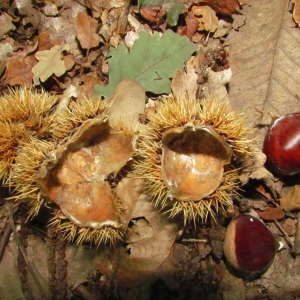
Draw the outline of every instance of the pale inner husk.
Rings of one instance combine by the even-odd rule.
[[[191,201],[200,200],[212,194],[220,185],[222,181],[224,170],[224,166],[230,163],[232,155],[232,150],[224,140],[210,127],[204,126],[199,127],[189,126],[179,128],[172,128],[165,132],[162,138],[163,146],[161,167],[163,180],[170,190],[170,196],[182,201]]]

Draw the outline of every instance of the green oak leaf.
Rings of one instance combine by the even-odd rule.
[[[151,35],[145,31],[142,31],[133,46],[130,53],[124,44],[120,44],[118,49],[110,48],[108,64],[109,64],[109,82],[107,86],[95,85],[94,96],[104,96],[106,99],[112,95],[117,85],[124,79],[131,79],[141,84],[146,91],[158,94],[171,93],[171,80],[177,68],[182,68],[184,64],[190,57],[192,53],[196,51],[196,46],[189,41],[187,37],[179,35],[168,29],[162,36],[157,32]]]

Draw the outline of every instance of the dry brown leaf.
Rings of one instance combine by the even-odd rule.
[[[63,41],[70,46],[70,53],[76,55],[81,54],[81,50],[79,48],[79,44],[76,38],[75,29],[76,18],[79,13],[87,9],[78,2],[80,1],[68,0],[64,0],[63,4],[66,9],[62,9],[57,17],[47,16],[42,13],[40,27],[40,32],[47,32],[50,36],[51,41],[57,40]]]
[[[204,86],[208,87],[204,93],[208,98],[211,97],[220,101],[227,101],[228,97],[226,86],[226,85],[230,80],[232,75],[232,71],[231,68],[226,69],[222,71],[216,72],[210,69],[212,68],[208,68],[206,69],[208,77],[207,83]]]
[[[38,51],[49,50],[51,47],[50,35],[48,34],[49,33],[43,32],[39,35],[38,40]]]
[[[54,74],[58,77],[62,76],[66,72],[66,68],[64,62],[61,58],[61,53],[64,51],[68,51],[70,47],[66,44],[61,45],[57,45],[53,47],[49,50],[39,51],[35,54],[36,59],[40,61],[32,68],[32,72],[34,75],[33,79],[35,85],[39,85],[40,81],[45,82],[48,78]]]
[[[141,181],[134,178],[125,178],[123,182],[118,188],[118,194],[127,207],[127,217],[132,220],[134,226],[128,230],[125,238],[128,245],[126,248],[122,247],[108,250],[100,254],[100,263],[99,268],[104,275],[111,276],[115,273],[116,279],[119,286],[124,289],[137,287],[161,279],[165,281],[170,280],[174,275],[174,263],[172,257],[172,246],[178,232],[178,228],[176,223],[171,221],[166,215],[156,209],[151,201],[141,194]],[[132,187],[132,193],[130,187]]]
[[[205,0],[205,4],[206,3],[210,4],[215,11],[219,13],[227,15],[231,15],[233,12],[239,8],[239,1],[237,0]]]
[[[22,21],[24,25],[30,23],[33,27],[34,28],[38,28],[38,27],[40,23],[41,16],[40,11],[34,8],[31,0],[15,0],[16,5],[18,9],[19,14],[20,14],[26,17],[22,20]]]
[[[286,193],[280,200],[280,205],[285,211],[289,212],[295,210],[299,210],[300,208],[300,185],[296,185]]]
[[[91,76],[84,74],[81,77],[80,75],[80,80],[83,84],[78,88],[79,94],[78,98],[80,99],[83,98],[92,98],[94,91],[94,86],[97,84],[101,84],[101,82],[99,78],[97,77]]]
[[[98,34],[97,33],[97,28],[98,24],[97,20],[91,17],[84,11],[79,13],[78,13],[75,26],[76,37],[77,37],[79,41],[82,48],[87,49],[93,48],[98,46],[100,42],[100,38]]]
[[[186,24],[186,28],[184,29],[182,34],[188,35],[186,36],[190,39],[191,39],[193,35],[194,35],[198,28],[199,24],[199,22],[195,16],[192,12],[188,12],[188,13],[185,19]]]
[[[4,256],[0,264],[1,271],[0,274],[0,299],[25,299],[21,286],[20,278],[17,266],[18,250],[15,239],[12,239],[7,246]],[[68,244],[66,249],[65,258],[67,262],[67,283],[69,287],[79,280],[85,282],[90,271],[93,270],[98,262],[97,253],[96,249],[81,245]],[[47,294],[49,286],[47,260],[47,247],[44,239],[42,239],[37,235],[32,235],[28,235],[27,257],[36,275],[38,276],[45,294]],[[33,293],[35,299],[43,299],[41,294],[31,276],[28,276],[28,284],[30,289]]]
[[[4,13],[5,14],[0,15],[0,40],[2,39],[4,35],[10,31],[15,29],[15,27],[12,22],[12,19],[9,15]]]
[[[192,7],[192,11],[194,14],[199,23],[198,28],[199,31],[205,30],[210,32],[214,32],[217,30],[218,26],[218,19],[216,15],[216,12],[208,6],[201,6],[195,5]]]
[[[159,22],[161,19],[166,13],[166,11],[164,10],[159,6],[155,7],[150,7],[152,8],[145,7],[141,7],[140,9],[140,13],[144,19],[148,20],[150,22]]]
[[[267,208],[263,211],[256,211],[260,218],[264,219],[265,220],[279,220],[284,218],[284,213],[282,208],[280,207],[274,207],[276,208],[269,207],[265,207]]]
[[[139,115],[144,113],[145,107],[145,92],[143,87],[138,83],[134,81],[129,79],[125,79],[119,83],[115,90],[115,91],[110,100],[112,103],[109,108],[108,113],[110,116],[110,124],[116,124],[120,123],[120,121],[125,123],[131,127],[134,128],[138,125]]]
[[[6,67],[5,78],[5,82],[10,85],[20,85],[25,84],[27,88],[31,88],[33,76],[32,71],[33,66],[37,63],[37,61],[34,56],[29,56],[23,57],[23,55],[18,54],[14,54],[8,61]]]
[[[232,24],[222,19],[220,19],[218,23],[218,27],[216,31],[213,36],[213,38],[217,38],[222,37],[228,34],[232,29]]]
[[[195,57],[191,57],[187,63],[185,72],[183,69],[177,69],[172,80],[171,87],[173,93],[175,97],[186,96],[188,96],[188,98],[196,98],[196,96],[198,85],[197,81],[198,77],[198,75],[194,67],[194,63]]]
[[[296,28],[291,14],[287,9],[285,0],[272,1],[268,0],[263,2],[249,1],[249,6],[243,7],[243,13],[246,18],[246,23],[236,31],[232,30],[226,39],[229,46],[229,59],[233,74],[229,87],[229,96],[233,107],[243,109],[250,124],[256,123],[263,124],[271,124],[271,116],[280,116],[289,113],[300,111],[299,96],[300,72],[300,51],[299,53],[300,30]],[[261,145],[264,137],[266,128],[257,132],[258,139],[257,142]]]
[[[122,4],[125,4],[120,7],[111,9],[105,13],[102,14],[101,19],[103,24],[100,29],[99,34],[104,37],[105,42],[108,42],[112,36],[114,32],[118,34],[122,35],[126,33],[126,28],[128,21],[128,16],[130,5],[130,1],[128,0],[124,0]]]
[[[273,176],[264,166],[264,165],[266,161],[266,156],[265,154],[261,152],[261,150],[257,148],[253,148],[253,152],[252,156],[247,158],[244,162],[243,164],[243,168],[240,177],[240,181],[241,181],[243,185],[247,183],[249,179],[249,178],[258,180],[266,178],[273,178]]]
[[[293,17],[295,21],[298,25],[299,27],[300,25],[300,1],[298,0],[294,0],[294,6],[293,13]]]

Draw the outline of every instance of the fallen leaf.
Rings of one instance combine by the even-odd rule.
[[[112,36],[114,34],[118,34],[122,35],[126,33],[127,29],[128,18],[128,14],[130,9],[130,2],[131,1],[127,0],[126,1],[122,1],[122,5],[114,8],[113,9],[105,10],[105,14],[104,11],[101,16],[102,25],[100,29],[99,34],[104,38],[104,42],[108,42]]]
[[[246,17],[246,22],[244,26],[239,27],[238,31],[232,30],[227,37],[226,42],[230,49],[229,56],[229,61],[233,75],[229,84],[229,95],[232,106],[244,110],[247,121],[251,124],[270,124],[272,117],[284,115],[289,113],[298,112],[300,109],[299,101],[300,65],[294,63],[300,61],[300,52],[296,50],[299,48],[300,34],[299,28],[295,28],[295,24],[290,13],[287,9],[285,0],[274,1],[268,0],[263,2],[259,2],[252,1],[250,6],[247,5],[243,7],[243,13]],[[261,146],[267,129],[266,126],[257,132],[257,143]]]
[[[32,69],[37,62],[37,61],[34,56],[27,56],[23,57],[24,54],[22,55],[18,54],[13,55],[8,61],[6,67],[5,78],[5,82],[13,86],[14,85],[20,85],[25,84],[28,89],[31,88],[32,84],[33,75],[32,73]]]
[[[100,42],[100,38],[97,32],[98,23],[97,20],[91,17],[84,11],[79,13],[78,13],[75,26],[76,37],[77,37],[79,41],[82,48],[87,49],[93,48],[98,46]]]
[[[174,262],[172,258],[172,246],[175,240],[178,230],[177,224],[173,222],[165,215],[154,207],[154,204],[142,195],[134,201],[129,199],[132,195],[126,193],[127,203],[130,202],[129,215],[134,227],[128,230],[126,237],[127,247],[109,249],[104,253],[100,254],[100,263],[99,268],[104,275],[109,276],[115,274],[119,286],[124,289],[136,287],[140,286],[146,283],[150,284],[160,279],[166,280],[174,277]],[[119,192],[119,196],[124,187],[132,185],[138,188],[136,178],[128,178]]]
[[[207,68],[206,70],[208,78],[207,82],[206,84],[207,88],[204,94],[206,94],[206,97],[211,97],[220,101],[225,101],[228,99],[228,95],[227,91],[226,86],[230,81],[232,75],[232,71],[231,68],[226,69],[222,71],[216,72],[210,69],[212,68]]]
[[[66,72],[66,68],[64,62],[61,58],[61,52],[69,50],[69,45],[65,44],[57,45],[53,47],[49,50],[40,51],[35,54],[36,59],[40,61],[32,68],[32,72],[34,75],[33,79],[35,85],[39,85],[40,81],[45,82],[48,78],[54,74],[58,77],[62,76]]]
[[[186,34],[189,39],[191,39],[193,35],[194,35],[197,30],[199,25],[199,21],[198,20],[192,12],[188,12],[188,13],[185,19],[186,23],[186,28],[183,34]]]
[[[237,0],[225,0],[227,1],[221,0],[205,0],[205,4],[206,3],[210,4],[215,11],[219,13],[227,15],[231,15],[234,11],[239,9],[239,1]]]
[[[293,13],[293,17],[295,21],[298,25],[299,27],[300,25],[300,1],[298,0],[294,0],[294,6]]]
[[[191,9],[197,19],[199,23],[198,28],[199,31],[205,30],[210,32],[214,32],[217,30],[218,26],[218,19],[216,15],[216,12],[208,6],[203,6],[193,5]]]
[[[196,98],[196,95],[198,87],[197,78],[198,80],[198,75],[194,67],[194,63],[195,57],[191,57],[187,63],[186,67],[186,71],[185,71],[181,69],[177,69],[172,80],[171,87],[173,93],[175,97],[186,96],[189,98]]]
[[[284,222],[283,225],[283,229],[287,232],[289,236],[295,236],[296,230],[296,220],[295,220],[291,218],[287,218]]]
[[[166,11],[162,10],[161,7],[150,7],[152,8],[145,7],[141,7],[140,9],[140,13],[144,19],[145,19],[150,22],[159,22],[161,19],[166,13]]]
[[[119,83],[115,90],[115,91],[110,100],[111,104],[108,110],[108,114],[111,116],[109,120],[111,125],[116,125],[121,122],[126,124],[130,128],[135,128],[138,124],[139,116],[144,113],[145,107],[145,92],[142,86],[138,83],[132,80],[126,79]]]
[[[79,86],[78,90],[79,92],[79,96],[78,96],[80,99],[85,97],[86,98],[92,98],[94,92],[94,88],[96,84],[100,84],[101,83],[99,78],[97,77],[91,76],[84,74],[81,77],[80,75],[80,80],[83,84]]]
[[[0,40],[2,39],[4,35],[10,31],[15,29],[15,27],[12,22],[12,18],[8,15],[4,13],[5,14],[0,15]]]
[[[273,176],[264,166],[264,165],[266,161],[266,155],[258,148],[253,148],[253,153],[250,158],[249,156],[243,163],[243,168],[241,172],[240,179],[242,183],[242,185],[246,184],[249,180],[249,178],[258,180],[268,178],[273,178]]]
[[[284,209],[284,210],[288,212],[300,209],[300,185],[295,185],[293,188],[288,191],[285,195],[281,197],[280,202],[280,207]]]
[[[167,8],[167,12],[166,21],[169,26],[176,26],[178,22],[179,16],[183,11],[185,6],[184,5],[183,3],[173,3],[175,4],[171,4],[171,6]]]
[[[218,27],[216,31],[213,36],[213,38],[219,38],[224,36],[228,34],[232,29],[232,24],[222,19],[220,19],[218,23]]]
[[[260,218],[264,219],[265,220],[276,220],[283,219],[284,217],[284,213],[282,208],[280,207],[274,207],[276,208],[269,207],[265,207],[267,208],[263,211],[256,211]]]
[[[174,33],[169,29],[160,37],[159,33],[155,32],[151,37],[147,32],[142,31],[132,47],[132,51],[129,52],[124,44],[121,44],[117,50],[113,48],[110,49],[109,70],[109,84],[104,87],[95,85],[95,96],[101,96],[110,97],[118,84],[124,79],[132,79],[142,85],[146,91],[150,91],[157,94],[166,93],[170,93],[170,78],[172,78],[176,69],[182,66],[185,60],[187,60],[196,49],[195,45],[190,42],[187,38]]]

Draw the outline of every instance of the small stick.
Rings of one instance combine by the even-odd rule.
[[[2,235],[1,234],[0,245],[0,262],[1,262],[4,255],[5,250],[11,234],[12,232],[11,226],[10,226],[9,222],[7,222],[5,228],[5,229]]]
[[[291,248],[292,250],[293,248],[293,243],[286,233],[284,229],[282,227],[280,223],[276,220],[275,219],[275,223],[279,229],[283,234],[285,238],[285,239]]]
[[[207,240],[205,239],[182,239],[181,242],[188,243],[207,243]]]
[[[298,255],[300,251],[299,252],[300,248],[300,212],[298,212],[297,215],[297,220],[296,229],[295,240],[294,244],[293,253],[296,255]]]
[[[6,246],[9,241],[10,235],[11,237],[12,229],[9,221],[7,221],[5,227],[4,231],[1,236],[0,243],[0,262],[1,262],[5,252]],[[17,206],[13,208],[12,216],[13,215],[18,211],[19,206]],[[9,203],[4,204],[7,205],[5,204],[10,205]]]

